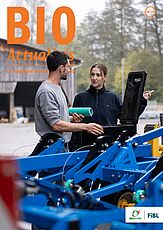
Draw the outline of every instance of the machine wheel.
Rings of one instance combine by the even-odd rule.
[[[133,193],[129,190],[125,190],[118,192],[104,197],[100,199],[103,201],[110,203],[119,207],[123,208],[127,206],[128,206],[129,203],[133,203],[132,199],[133,195]]]
[[[59,200],[61,206],[64,207],[69,208],[73,208],[75,205],[75,197],[72,193],[68,192],[66,192],[62,194],[59,198],[60,202]]]
[[[119,194],[120,195],[118,199],[118,195],[117,196],[117,206],[121,208],[129,207],[127,206],[131,203],[133,203],[132,199],[133,197],[133,193],[130,191],[129,191]]]

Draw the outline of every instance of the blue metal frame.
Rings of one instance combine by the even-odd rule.
[[[89,192],[89,194],[99,198],[119,191],[128,189],[132,191],[139,189],[143,189],[145,182],[149,180],[152,170],[155,166],[158,159],[151,156],[152,155],[150,145],[143,143],[157,137],[163,136],[163,127],[156,129],[144,134],[133,137],[126,141],[123,147],[120,142],[116,141],[113,145],[103,152],[97,157],[87,164],[84,167],[80,168],[87,155],[89,151],[72,152],[59,154],[55,154],[33,157],[18,159],[18,163],[20,168],[21,175],[30,170],[36,170],[40,171],[43,169],[51,169],[55,170],[55,173],[42,179],[44,181],[49,180],[47,181],[64,180],[73,179],[73,183],[77,184],[81,182],[86,179],[93,181],[98,180],[104,181],[109,184],[105,187]],[[93,168],[94,166],[94,170],[90,170]]]
[[[140,189],[146,190],[148,199],[142,203],[138,204],[143,206],[156,206],[163,205],[163,199],[162,192],[158,192],[162,183],[163,174],[161,173],[152,180],[150,178],[152,172],[158,161],[157,157],[152,157],[151,146],[145,143],[148,141],[163,135],[163,127],[157,129],[141,135],[138,135],[127,140],[123,145],[117,141],[95,158],[91,160],[88,164],[81,168],[81,166],[89,153],[89,151],[59,153],[58,150],[62,148],[60,143],[51,147],[50,151],[46,150],[46,155],[45,152],[36,157],[32,157],[17,159],[19,167],[19,172],[22,178],[31,179],[29,175],[25,174],[29,171],[36,170],[39,172],[42,170],[54,170],[51,175],[42,178],[36,179],[33,178],[34,182],[40,187],[40,191],[44,194],[50,194],[52,200],[56,203],[60,199],[61,195],[69,192],[74,195],[74,191],[70,188],[68,189],[54,183],[72,179],[75,186],[86,180],[90,180],[93,184],[97,179],[101,182],[106,182],[105,186],[98,189],[91,190],[91,186],[89,192],[85,193],[83,197],[88,196],[92,197],[95,199],[110,195],[123,190],[136,191]],[[32,223],[41,227],[46,227],[51,230],[60,228],[67,229],[72,225],[75,224],[81,229],[94,229],[97,224],[118,221],[120,224],[120,228],[126,229],[132,226],[123,223],[124,217],[124,210],[108,204],[100,202],[99,203],[103,209],[99,211],[65,209],[60,207],[60,205],[56,207],[47,207],[48,197],[41,195],[36,195],[32,197],[26,197],[23,201],[22,209],[24,214],[24,220]],[[138,224],[131,227],[134,229],[146,229],[145,225]],[[111,225],[111,229],[118,229],[116,223]],[[83,203],[87,204],[88,200],[83,200]],[[146,228],[148,229],[152,229],[151,225]],[[70,206],[68,202],[66,207],[72,207]],[[157,230],[157,224],[153,225]],[[43,220],[41,225],[39,219]],[[91,198],[89,202],[94,202]],[[91,214],[93,218],[89,218]],[[148,182],[148,187],[145,186]],[[75,198],[77,198],[75,192]]]
[[[127,224],[124,222],[125,216],[125,209],[120,209],[115,206],[108,204],[104,202],[99,202],[104,209],[98,210],[94,210],[68,209],[66,208],[46,206],[46,198],[42,195],[37,195],[39,196],[28,197],[26,202],[22,202],[21,209],[23,213],[23,220],[32,223],[40,228],[45,228],[49,230],[60,230],[61,228],[65,230],[73,229],[86,230],[92,230],[96,228],[100,224],[109,224],[105,227],[114,230],[122,230],[126,229],[143,230],[150,230],[154,229],[158,230],[163,227],[163,223],[155,223],[151,224],[145,223],[131,224]],[[159,207],[163,207],[163,172],[162,172],[152,180],[151,180],[146,188],[146,198],[139,202],[136,206],[139,207],[152,207],[154,206]]]

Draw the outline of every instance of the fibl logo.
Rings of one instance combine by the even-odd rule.
[[[152,219],[156,218],[160,218],[159,217],[158,213],[147,213],[148,218],[152,218]]]

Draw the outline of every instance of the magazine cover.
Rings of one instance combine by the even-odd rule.
[[[46,0],[16,0],[0,1],[1,16],[0,39],[0,189],[0,211],[1,229],[9,230],[14,229],[52,230],[61,228],[65,229],[126,229],[131,227],[135,229],[159,229],[163,224],[163,198],[162,194],[163,146],[163,32],[162,24],[163,18],[163,3],[158,0],[98,0],[90,1],[58,0],[54,1]]]

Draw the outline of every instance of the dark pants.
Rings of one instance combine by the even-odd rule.
[[[39,143],[36,146],[33,151],[29,156],[35,156],[42,152],[43,151],[48,147],[56,142],[60,137],[60,136],[54,133],[48,133],[41,137],[40,141],[39,139]]]

